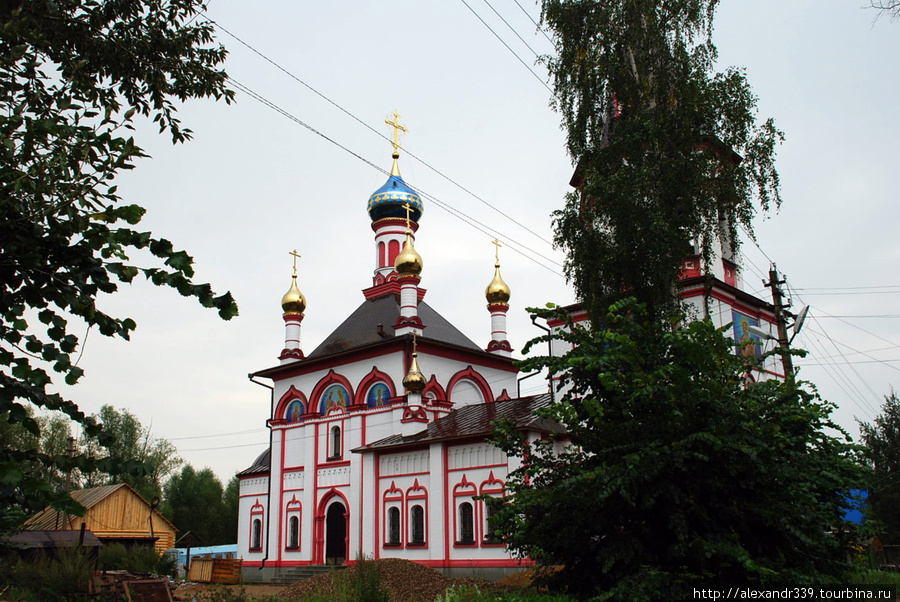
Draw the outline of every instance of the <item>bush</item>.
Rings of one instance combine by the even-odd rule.
[[[28,559],[18,559],[10,574],[10,586],[16,589],[16,597],[39,601],[54,601],[73,598],[78,594],[87,591],[88,585],[96,566],[96,560],[86,548],[74,546],[58,547],[51,552],[40,552]]]

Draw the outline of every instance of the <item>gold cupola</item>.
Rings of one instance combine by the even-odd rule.
[[[296,258],[299,257],[294,250],[291,254],[295,256],[291,287],[284,295],[281,302],[284,314],[303,314],[306,307],[306,300],[298,286],[297,281]]]
[[[408,393],[422,393],[426,387],[427,381],[418,366],[417,359],[417,351],[412,352],[410,368],[407,374],[403,379],[402,384]]]
[[[485,291],[485,295],[486,299],[489,304],[500,303],[507,304],[511,295],[510,289],[501,277],[499,257],[499,250],[500,242],[495,240],[494,243],[497,247],[495,258],[495,273],[493,279],[487,287]]]
[[[411,231],[407,229],[406,240],[403,248],[397,256],[395,260],[394,267],[399,276],[407,275],[418,276],[421,274],[423,267],[423,261],[420,255],[417,253],[412,244]]]

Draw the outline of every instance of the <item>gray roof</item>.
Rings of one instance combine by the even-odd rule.
[[[385,340],[378,332],[378,324],[382,325],[387,338],[395,337],[393,327],[400,315],[399,302],[395,295],[387,294],[370,300],[366,300],[313,351],[306,357],[310,359],[325,356]],[[418,315],[425,326],[422,338],[435,340],[479,351],[484,350],[476,344],[426,303],[420,300],[418,307]]]
[[[468,405],[454,410],[442,417],[429,423],[426,429],[409,436],[395,434],[353,450],[355,452],[360,452],[421,445],[427,443],[460,439],[487,439],[492,434],[495,420],[511,420],[517,429],[551,433],[563,433],[564,429],[559,423],[534,415],[535,411],[551,404],[551,397],[548,393],[534,396],[509,400]]]
[[[256,474],[268,474],[270,470],[271,456],[271,451],[269,447],[256,458],[251,466],[237,473],[237,477],[248,476]]]

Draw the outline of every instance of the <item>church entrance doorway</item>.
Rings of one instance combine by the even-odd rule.
[[[326,513],[325,530],[325,564],[339,565],[346,561],[347,540],[347,528],[348,520],[347,511],[344,505],[340,501],[335,501],[329,505]]]

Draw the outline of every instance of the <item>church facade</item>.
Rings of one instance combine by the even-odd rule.
[[[286,342],[278,365],[252,374],[252,380],[271,388],[270,447],[240,474],[239,550],[246,580],[265,580],[297,566],[354,563],[356,556],[405,558],[451,572],[488,574],[522,567],[490,533],[487,507],[479,496],[502,496],[506,476],[521,463],[487,442],[493,420],[509,417],[531,438],[544,437],[558,427],[533,417],[533,411],[549,402],[549,394],[512,400],[517,391],[517,372],[506,336],[506,313],[511,292],[501,277],[499,259],[485,294],[493,332],[486,345],[477,345],[428,305],[419,286],[423,262],[413,246],[423,208],[419,195],[402,181],[396,143],[391,174],[384,186],[370,196],[367,207],[374,234],[376,262],[372,286],[364,290],[362,304],[311,353],[303,352],[300,335],[306,302],[297,283],[296,263],[291,288],[282,300]]]
[[[452,573],[487,576],[518,570],[529,563],[513,557],[492,535],[483,496],[502,496],[507,475],[521,465],[521,458],[508,456],[488,442],[493,420],[511,419],[529,440],[560,434],[559,425],[534,416],[534,411],[553,402],[550,394],[516,399],[518,373],[505,329],[511,291],[500,275],[499,257],[485,295],[491,318],[491,338],[483,345],[476,344],[427,304],[420,286],[423,261],[413,247],[423,208],[420,196],[403,181],[399,168],[396,114],[393,165],[388,181],[370,196],[367,209],[374,234],[375,264],[372,285],[363,291],[363,303],[311,352],[304,353],[300,336],[306,302],[297,283],[296,261],[291,287],[282,300],[286,340],[277,365],[250,375],[251,379],[271,390],[270,447],[241,473],[238,545],[245,581],[267,580],[299,566],[353,563],[360,554],[368,558],[405,558]],[[772,331],[775,320],[772,306],[742,291],[734,264],[727,257],[701,275],[698,256],[685,259],[681,296],[720,326],[735,322],[734,340],[750,338],[750,329]],[[776,365],[769,364],[751,378],[778,377]],[[737,352],[759,353],[759,345],[740,345]],[[578,305],[569,308],[576,321],[585,317]],[[557,341],[553,355],[566,353]]]

